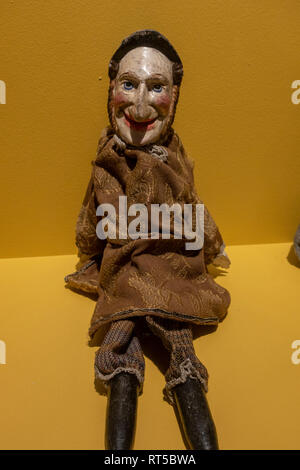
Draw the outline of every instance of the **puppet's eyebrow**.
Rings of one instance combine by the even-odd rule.
[[[153,73],[155,74],[151,74],[146,80],[148,81],[149,79],[149,81],[154,80],[159,80],[163,82],[168,82],[168,81],[167,77],[163,75],[158,73]]]
[[[132,79],[139,80],[139,78],[134,72],[130,71],[122,73],[119,77],[119,80],[128,79]]]
[[[123,80],[126,79],[130,80],[130,79],[138,81],[142,80],[141,79],[139,76],[132,71],[122,73],[119,77],[119,80]],[[154,73],[152,74],[146,78],[146,81],[150,81],[159,80],[164,83],[168,83],[168,78],[163,75],[158,73]]]

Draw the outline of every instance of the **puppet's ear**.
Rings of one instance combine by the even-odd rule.
[[[183,75],[183,67],[181,63],[173,63],[173,67],[172,65],[173,71],[173,80],[174,84],[179,86],[180,87]]]
[[[172,92],[171,103],[169,111],[168,120],[167,118],[165,129],[163,133],[162,138],[165,138],[170,133],[172,124],[173,124],[175,118],[176,110],[177,105],[179,97],[179,93],[180,87],[174,83],[172,87]]]

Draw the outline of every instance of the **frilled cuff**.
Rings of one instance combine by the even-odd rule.
[[[174,378],[168,378],[165,387],[163,391],[165,400],[170,404],[174,406],[174,399],[172,391],[175,386],[186,381],[188,377],[197,380],[201,382],[206,393],[208,390],[208,373],[206,368],[198,359],[196,365],[194,365],[190,358],[186,358],[179,366],[179,373],[178,377]]]
[[[218,267],[221,267],[226,269],[230,267],[231,262],[226,252],[225,251],[225,244],[223,243],[220,248],[220,250],[219,252],[214,259],[213,258],[212,264]]]

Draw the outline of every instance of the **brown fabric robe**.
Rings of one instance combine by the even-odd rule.
[[[116,148],[112,128],[107,128],[99,142],[97,157],[93,164],[92,174],[78,219],[76,230],[76,244],[79,249],[82,267],[65,278],[68,287],[85,292],[96,293],[98,297],[89,332],[91,338],[101,326],[110,322],[135,316],[153,315],[196,324],[216,324],[225,317],[230,301],[229,292],[215,282],[205,267],[220,254],[223,244],[223,240],[217,227],[205,206],[204,219],[204,244],[201,250],[185,250],[186,239],[117,239],[100,240],[96,233],[96,226],[100,219],[95,213],[99,204],[109,203],[114,205],[118,214],[119,196],[127,196],[128,207],[134,203],[143,203],[150,210],[151,204],[196,204],[201,202],[195,190],[193,174],[193,164],[186,155],[179,137],[172,129],[164,146],[168,154],[167,161],[163,162],[141,149],[126,149],[121,151]]]

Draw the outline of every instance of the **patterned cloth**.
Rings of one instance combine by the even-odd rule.
[[[78,218],[76,230],[76,244],[79,250],[80,263],[76,272],[65,277],[67,286],[79,291],[97,295],[97,301],[89,331],[91,338],[106,324],[110,325],[95,360],[95,372],[104,392],[110,379],[123,370],[136,375],[142,392],[145,364],[137,324],[143,321],[155,336],[159,337],[169,354],[169,365],[165,374],[166,382],[164,393],[168,402],[173,403],[172,390],[174,386],[185,381],[188,376],[198,380],[207,388],[208,373],[196,356],[192,341],[192,324],[215,325],[226,316],[230,300],[229,292],[213,280],[206,267],[211,263],[226,267],[227,260],[222,237],[217,226],[204,205],[204,244],[201,249],[190,251],[186,249],[187,238],[176,239],[172,226],[170,239],[163,239],[160,233],[158,239],[151,238],[149,232],[143,234],[147,237],[132,240],[129,236],[121,237],[119,230],[121,223],[118,217],[120,197],[126,196],[128,205],[139,203],[145,206],[149,215],[154,204],[180,205],[182,209],[186,203],[193,206],[201,203],[194,184],[193,163],[187,156],[179,137],[172,128],[160,146],[133,148],[121,142],[112,128],[108,127],[100,138],[96,160],[92,162],[92,174]],[[105,240],[99,239],[96,232],[97,225],[101,219],[96,214],[97,206],[107,203],[116,209],[117,237],[109,237]],[[195,231],[195,216],[193,218],[191,230]]]
[[[132,204],[141,203],[146,207],[149,217],[154,204],[178,204],[184,209],[185,204],[195,205],[201,203],[195,188],[192,163],[186,154],[178,136],[172,129],[162,146],[167,156],[167,161],[162,161],[139,148],[120,148],[116,143],[113,130],[108,128],[100,140],[96,159],[93,163],[92,175],[77,222],[76,239],[80,257],[84,262],[81,269],[65,277],[68,287],[86,292],[95,293],[98,297],[89,332],[91,337],[105,324],[118,320],[123,320],[139,316],[155,316],[172,320],[204,325],[215,325],[226,316],[230,300],[229,292],[217,283],[207,271],[207,265],[224,257],[224,243],[218,228],[205,205],[204,208],[204,244],[202,249],[194,250],[186,249],[187,238],[177,239],[172,231],[169,239],[163,239],[161,233],[158,239],[153,239],[148,232],[147,237],[135,239],[111,236],[104,240],[97,238],[96,227],[101,218],[96,215],[96,209],[101,204],[111,204],[116,210],[117,235],[121,224],[118,217],[120,197],[126,196],[128,207]],[[193,232],[195,229],[195,218],[193,213]],[[147,224],[149,232],[151,224]]]
[[[166,381],[166,385],[164,389],[164,396],[169,403],[173,404],[172,388],[178,384],[185,382],[186,378],[189,377],[200,380],[207,392],[207,386],[208,374],[205,367],[196,356],[194,348],[191,327],[187,324],[158,317],[145,316],[145,320],[149,328],[156,336],[160,338],[164,346],[170,355],[169,366],[165,375]],[[96,377],[104,386],[104,392],[107,388],[107,383],[112,377],[121,372],[126,372],[135,374],[140,384],[140,393],[142,393],[145,365],[143,353],[138,336],[138,332],[136,326],[136,319],[131,319],[121,320],[112,322],[99,350],[97,351],[95,359],[95,373]]]

